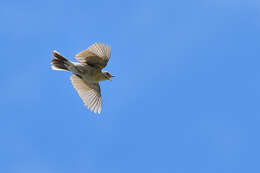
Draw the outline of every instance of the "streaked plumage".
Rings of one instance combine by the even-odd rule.
[[[77,54],[75,57],[80,63],[72,62],[67,59],[62,55],[56,51],[53,52],[52,69],[55,70],[61,70],[70,71],[74,74],[71,77],[72,84],[87,107],[92,111],[96,113],[100,114],[102,109],[102,101],[101,90],[99,85],[99,81],[108,80],[114,76],[107,72],[102,70],[107,64],[110,58],[111,54],[111,47],[102,43],[95,43],[85,50]]]

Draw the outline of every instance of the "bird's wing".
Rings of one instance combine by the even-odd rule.
[[[72,83],[74,87],[77,91],[79,95],[85,104],[89,109],[95,113],[96,113],[100,114],[102,109],[102,102],[101,91],[99,83],[91,83],[84,81],[80,78],[75,75],[72,75],[71,78]]]
[[[111,54],[111,47],[102,43],[96,43],[92,45],[85,50],[77,54],[75,57],[78,60],[82,63],[84,64],[84,63],[96,68],[100,68],[100,69],[104,68],[107,64],[110,58]]]

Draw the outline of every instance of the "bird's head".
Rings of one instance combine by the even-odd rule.
[[[103,74],[106,80],[110,80],[111,82],[111,78],[116,76],[110,74],[110,73],[106,71],[102,71]]]

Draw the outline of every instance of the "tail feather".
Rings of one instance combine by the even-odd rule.
[[[52,63],[52,69],[55,70],[64,70],[69,71],[68,67],[71,65],[71,62],[58,52],[56,51],[54,51],[53,54],[54,58],[53,56]]]

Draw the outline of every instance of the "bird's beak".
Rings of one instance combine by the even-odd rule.
[[[111,78],[116,76],[112,75],[111,76],[109,79],[111,81],[112,81]]]

